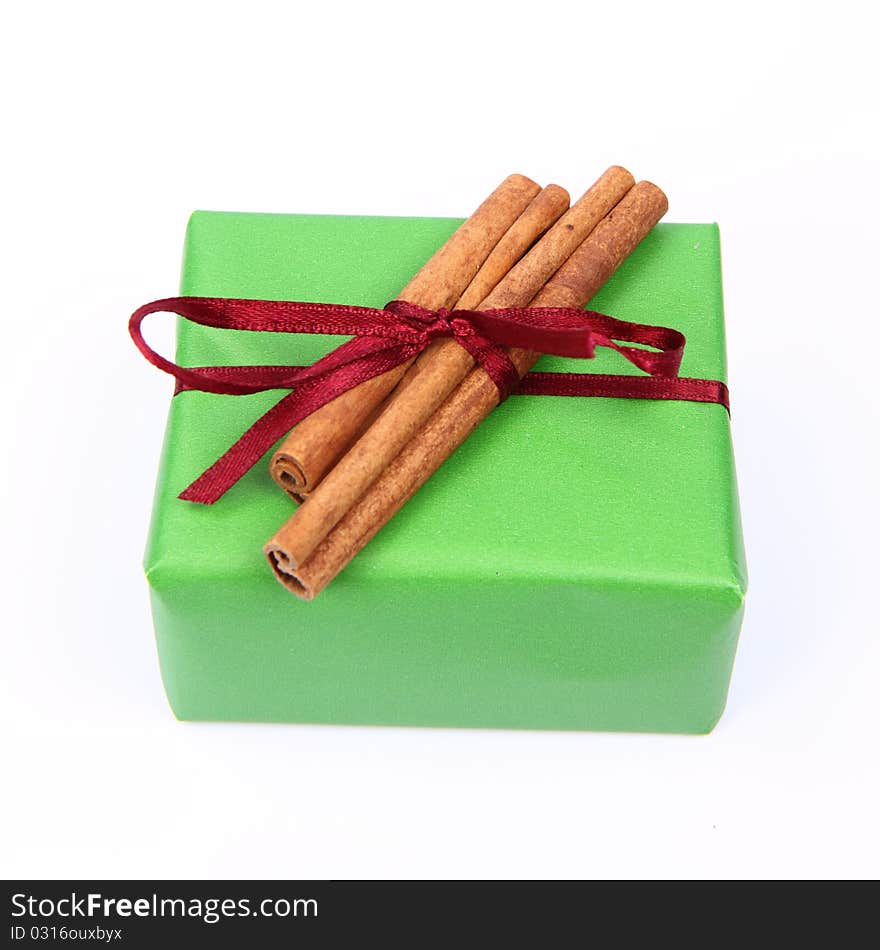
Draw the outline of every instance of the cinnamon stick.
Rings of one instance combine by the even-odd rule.
[[[295,568],[304,563],[324,538],[387,467],[474,366],[473,358],[453,339],[434,341],[415,361],[376,418],[306,500],[278,531],[270,543],[285,553],[288,565]],[[529,302],[535,293],[632,186],[633,178],[625,169],[615,166],[608,170],[551,229],[497,287],[478,305],[485,309]],[[507,288],[510,277],[515,279],[514,290]]]
[[[489,255],[485,262],[455,305],[458,310],[476,309],[506,276],[536,240],[542,236],[565,212],[571,215],[569,192],[557,185],[549,184],[537,195],[501,239]]]
[[[302,599],[312,600],[372,538],[491,411],[498,402],[497,389],[481,368],[475,368],[384,472],[299,568],[292,567],[283,548],[271,542],[264,548],[277,580]],[[598,225],[531,303],[536,306],[584,306],[667,210],[667,199],[661,190],[649,182],[639,182]],[[540,354],[512,348],[510,355],[521,377],[530,369]]]
[[[540,191],[540,186],[523,175],[515,174],[505,179],[427,262],[400,293],[400,298],[431,309],[453,306],[499,242]],[[270,474],[280,487],[297,499],[311,491],[368,424],[382,402],[404,375],[408,364],[403,365],[362,383],[328,403],[299,423],[286,438],[270,460]]]

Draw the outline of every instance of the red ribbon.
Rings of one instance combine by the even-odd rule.
[[[382,309],[343,305],[203,297],[174,297],[155,301],[138,308],[130,318],[129,329],[136,346],[150,363],[176,378],[176,393],[193,389],[217,394],[244,395],[272,389],[292,390],[256,421],[231,447],[178,497],[210,505],[219,498],[277,441],[305,417],[349,389],[418,355],[436,338],[451,337],[458,341],[493,380],[503,401],[509,394],[587,396],[684,400],[722,404],[729,412],[728,388],[720,381],[677,377],[686,338],[675,329],[627,322],[597,312],[566,308],[508,308],[485,311],[429,310],[398,299]],[[311,366],[239,366],[181,367],[157,354],[144,340],[140,327],[146,315],[169,311],[203,326],[234,330],[345,335],[354,336]],[[593,358],[597,345],[612,348],[650,376],[531,372],[521,380],[503,347],[508,346],[566,357]]]

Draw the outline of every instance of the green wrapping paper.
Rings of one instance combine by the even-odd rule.
[[[513,396],[496,411],[314,602],[302,603],[274,581],[261,545],[292,512],[292,502],[270,481],[265,458],[212,507],[183,502],[175,496],[280,396],[278,391],[234,398],[189,391],[172,399],[145,562],[162,674],[172,708],[180,719],[645,731],[706,733],[723,712],[743,610],[745,571],[728,417],[722,405],[623,399]],[[448,219],[194,213],[188,226],[181,286],[182,294],[333,302],[383,306],[461,222]],[[681,375],[726,379],[718,229],[715,225],[658,224],[590,305],[625,320],[674,326],[688,337]],[[338,337],[232,333],[179,321],[177,361],[183,365],[310,363],[341,342]],[[591,363],[543,357],[537,369],[638,373],[614,353],[601,351]]]

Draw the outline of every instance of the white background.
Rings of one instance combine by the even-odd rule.
[[[863,3],[457,3],[264,4],[251,3],[18,4],[1,29],[5,143],[2,150],[3,436],[2,760],[0,872],[10,877],[495,876],[875,876],[878,871],[878,430],[877,285],[878,161],[876,48]],[[726,715],[710,738],[177,723],[166,704],[158,673],[141,559],[170,383],[138,357],[125,332],[126,316],[141,302],[176,292],[183,229],[191,209],[465,215],[510,170],[581,191],[613,161],[661,184],[671,198],[668,220],[721,222],[734,426],[751,581],[746,617]]]

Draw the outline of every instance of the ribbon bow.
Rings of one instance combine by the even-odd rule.
[[[431,310],[397,299],[381,309],[345,305],[205,297],[178,297],[158,300],[141,306],[130,316],[129,329],[136,346],[149,362],[176,378],[175,394],[188,390],[240,396],[272,389],[291,389],[178,497],[210,505],[219,498],[279,439],[304,418],[344,392],[417,356],[434,340],[446,337],[456,339],[493,380],[502,401],[513,392],[534,395],[610,396],[628,398],[675,399],[719,403],[729,410],[727,388],[721,381],[677,377],[686,339],[677,329],[621,321],[604,314],[572,308],[508,308],[484,311]],[[229,330],[348,335],[353,337],[310,366],[251,366],[181,367],[158,354],[144,340],[140,326],[147,315],[169,311],[200,325]],[[591,359],[597,346],[610,347],[646,373],[647,377],[570,373],[529,373],[522,381],[504,348],[509,346],[552,355]]]

